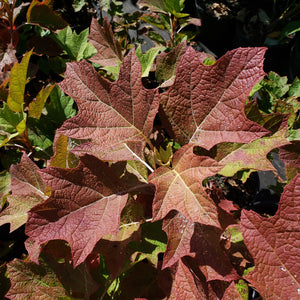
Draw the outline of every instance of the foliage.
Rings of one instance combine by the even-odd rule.
[[[89,29],[76,33],[53,7],[52,0],[23,5],[16,1],[1,1],[1,11],[7,39],[2,39],[0,131],[1,151],[1,203],[0,226],[10,225],[10,235],[20,232],[27,234],[22,242],[27,250],[14,256],[12,241],[1,241],[0,294],[9,299],[139,299],[248,299],[249,289],[256,289],[264,299],[296,299],[300,293],[299,196],[299,78],[288,84],[287,79],[272,72],[266,75],[262,68],[266,48],[258,47],[233,49],[217,60],[187,45],[193,36],[183,30],[190,23],[201,24],[184,13],[184,0],[152,1],[137,1],[141,7],[148,7],[150,11],[122,15],[119,1],[99,1],[109,17],[93,18]],[[248,181],[256,171],[277,171],[271,162],[271,154],[277,151],[285,166],[287,180],[276,177],[283,188],[277,213],[273,216],[250,211],[226,198],[222,178]],[[144,54],[139,42],[144,33],[157,44]],[[168,38],[155,36],[151,24],[168,32]],[[22,10],[27,22],[14,26],[18,10]],[[84,9],[85,2],[73,1],[75,11]],[[129,30],[136,30],[136,38],[128,37]]]

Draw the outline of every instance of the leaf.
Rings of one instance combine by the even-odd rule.
[[[167,0],[163,1],[157,0],[138,0],[137,5],[141,8],[145,6],[149,8],[151,10],[157,12],[161,12],[166,14],[171,13],[177,17],[179,18],[188,16],[188,14],[179,13],[184,9],[184,1],[174,0]]]
[[[41,26],[45,27],[51,30],[55,30],[64,28],[64,27],[68,26],[68,23],[57,13],[53,11],[53,4],[52,6],[53,1],[51,0],[33,0],[30,5],[30,6],[27,11],[27,22],[37,24]]]
[[[11,69],[18,61],[15,54],[16,54],[16,50],[14,46],[10,44],[9,44],[4,54],[0,56],[0,81],[1,83],[8,79],[10,74]]]
[[[70,168],[76,167],[78,164],[78,158],[71,152],[72,146],[72,140],[67,137],[63,135],[59,135],[61,136],[56,137],[54,141],[54,146],[53,146],[55,155],[51,157],[50,164],[51,167]]]
[[[158,263],[158,253],[164,253],[166,249],[166,245],[167,241],[165,233],[161,230],[162,228],[161,222],[155,222],[153,223],[143,223],[141,226],[141,232],[142,236],[140,241],[134,241],[129,244],[128,247],[132,252],[131,257],[131,261],[136,263],[142,261],[146,259],[153,265],[157,267]]]
[[[136,54],[141,64],[142,70],[142,77],[146,77],[148,76],[154,61],[159,52],[164,50],[166,48],[160,46],[154,47],[150,49],[145,53],[142,53],[142,50],[140,45],[136,50]]]
[[[9,93],[7,101],[7,103],[10,109],[15,112],[22,112],[23,110],[24,98],[25,87],[27,76],[27,71],[30,58],[33,50],[31,50],[25,54],[20,64],[18,63],[15,64],[10,73],[10,84]]]
[[[28,116],[34,118],[39,119],[42,113],[42,111],[47,100],[51,92],[54,87],[54,85],[49,85],[46,87],[41,89],[38,94],[35,101],[31,102],[29,105],[29,109]]]
[[[10,223],[10,232],[14,231],[26,223],[27,219],[27,213],[31,208],[40,203],[44,200],[38,196],[34,197],[28,196],[21,196],[17,195],[15,196],[8,196],[7,199],[9,203],[9,206],[2,211],[0,215],[0,226],[7,223]]]
[[[8,106],[4,101],[2,109],[1,107],[0,110],[0,143],[1,141],[0,147],[1,147],[7,144],[10,140],[24,132],[26,128],[26,114],[23,112],[18,113],[14,113]]]
[[[8,271],[11,281],[11,287],[6,296],[10,299],[68,299],[72,296],[83,299],[88,299],[90,295],[96,290],[98,286],[93,280],[87,270],[85,265],[82,265],[75,269],[66,262],[62,263],[57,263],[51,259],[45,258],[41,260],[39,265],[29,262],[16,259],[9,263],[8,264]]]
[[[172,165],[172,169],[164,166],[158,167],[149,177],[149,182],[154,184],[156,189],[155,197],[153,203],[153,220],[158,220],[163,218],[172,210],[176,210],[182,213],[185,217],[194,222],[198,222],[215,226],[220,226],[218,219],[218,215],[216,206],[213,201],[206,193],[202,185],[202,181],[207,177],[215,175],[222,167],[214,160],[208,157],[193,155],[193,147],[189,145],[183,147],[174,154]]]
[[[40,246],[50,240],[60,239],[65,240],[70,244],[74,266],[81,264],[92,251],[96,243],[105,235],[118,233],[121,212],[125,205],[128,197],[125,189],[121,181],[106,164],[95,158],[87,155],[81,158],[79,166],[73,169],[63,169],[52,167],[43,170],[41,173],[44,180],[51,190],[51,197],[41,204],[34,207],[29,213],[29,218],[26,224],[26,234]]]
[[[110,66],[118,66],[119,62],[122,61],[123,57],[120,45],[116,39],[113,33],[112,28],[107,18],[103,18],[103,27],[98,23],[97,19],[93,18],[91,24],[90,30],[90,34],[88,38],[90,43],[96,48],[97,52],[93,57],[91,57],[90,61],[97,63],[105,67]]]
[[[198,300],[196,299],[207,299],[207,295],[204,288],[201,285],[200,281],[197,277],[193,275],[187,266],[180,260],[179,260],[176,272],[174,281],[172,287],[171,294],[169,299],[179,300],[192,299]]]
[[[236,287],[234,282],[232,282],[226,290],[224,296],[223,294],[222,300],[243,300]]]
[[[39,168],[30,160],[26,154],[23,155],[20,162],[18,165],[12,165],[10,169],[11,179],[11,183],[12,195],[8,196],[7,199],[10,205],[2,211],[0,215],[0,226],[6,223],[10,223],[10,233],[26,223],[27,219],[27,214],[30,209],[36,205],[42,202],[46,199],[45,193],[46,189],[41,177],[38,173]]]
[[[169,52],[167,53],[163,52],[157,57],[156,64],[156,70],[155,74],[158,81],[160,83],[168,81],[172,81],[170,85],[173,84],[177,65],[178,65],[182,56],[186,51],[187,50],[187,46],[185,42],[182,42],[175,47]]]
[[[219,162],[219,163],[224,165],[224,168],[218,173],[227,177],[231,177],[239,171],[244,170],[250,169],[250,171],[272,171],[277,172],[271,162],[267,159],[267,155],[272,149],[290,144],[290,143],[286,137],[286,128],[282,128],[271,136],[258,139],[248,144],[243,145],[239,148],[228,155]]]
[[[50,97],[50,103],[46,103],[45,107],[47,111],[47,118],[48,118],[55,123],[57,127],[60,127],[66,119],[73,117],[76,113],[76,111],[73,107],[73,103],[74,103],[73,99],[70,97],[65,95],[58,86],[55,86],[51,92]]]
[[[76,12],[80,11],[85,4],[85,0],[74,0],[72,5],[74,9],[75,13]]]
[[[287,145],[279,148],[279,154],[280,160],[282,160],[285,164],[285,171],[288,182],[289,181],[294,177],[296,176],[299,171],[300,173],[300,142],[296,141],[292,141],[290,145]]]
[[[117,235],[109,235],[105,236],[99,241],[94,250],[94,252],[99,252],[105,257],[105,261],[107,266],[110,271],[112,279],[116,277],[121,269],[124,263],[126,255],[126,248],[128,244],[133,241],[139,241],[141,233],[140,230],[140,223],[134,223],[131,225],[126,224],[120,228]]]
[[[185,256],[193,257],[197,266],[205,276],[207,281],[217,280],[230,281],[237,279],[239,277],[231,264],[229,259],[225,252],[220,245],[220,238],[222,231],[218,228],[191,222],[179,213],[175,214],[174,213],[169,215],[164,221],[163,226],[163,230],[167,233],[168,239],[168,243],[163,262],[163,268],[169,267]]]
[[[5,203],[5,198],[4,200],[5,195],[9,193],[10,189],[10,184],[11,178],[10,173],[4,170],[5,171],[0,172],[0,207],[0,211],[2,210],[3,206]]]
[[[42,159],[49,159],[53,153],[52,150],[52,146],[54,134],[56,128],[49,118],[46,116],[42,115],[40,119],[28,118],[27,125],[27,130],[28,138],[31,144],[35,150],[35,157]]]
[[[277,213],[272,218],[265,218],[252,211],[243,210],[241,217],[241,231],[246,245],[253,257],[255,264],[255,268],[252,272],[245,276],[245,279],[251,283],[264,299],[298,299],[300,294],[300,263],[298,257],[300,257],[300,233],[299,229],[300,199],[299,193],[300,181],[299,173],[285,188],[281,196]]]
[[[264,76],[263,68],[263,56],[266,50],[265,48],[241,48],[228,52],[214,64],[209,66],[204,66],[194,49],[190,47],[182,57],[177,67],[175,81],[168,91],[161,94],[161,102],[165,114],[164,119],[168,119],[172,128],[171,134],[175,136],[176,140],[183,144],[192,142],[206,149],[210,149],[215,145],[222,142],[248,143],[268,133],[269,132],[256,123],[247,119],[244,113],[244,104],[253,86]]]
[[[83,58],[88,59],[96,53],[96,49],[89,43],[87,39],[89,34],[89,29],[87,28],[78,34],[69,27],[71,26],[68,26],[62,30],[58,31],[57,33],[52,35],[53,39],[58,42],[62,49],[66,51],[71,59],[78,61],[82,60]]]
[[[59,134],[63,134],[69,137],[77,139],[91,139],[91,142],[76,147],[73,151],[75,154],[88,153],[92,154],[103,160],[117,161],[124,160],[136,160],[136,155],[142,158],[145,142],[149,142],[149,138],[152,131],[153,123],[155,117],[159,106],[159,101],[155,90],[148,90],[143,87],[141,80],[141,70],[140,63],[132,50],[126,57],[122,63],[119,78],[116,82],[109,82],[98,74],[91,65],[84,61],[68,64],[64,81],[59,84],[63,91],[72,97],[76,102],[79,108],[78,115],[66,121],[58,131]]]

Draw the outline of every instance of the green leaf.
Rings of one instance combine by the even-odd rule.
[[[0,211],[1,211],[5,203],[6,202],[5,197],[9,192],[10,191],[10,187],[11,177],[9,172],[4,170],[0,174]]]
[[[50,85],[40,90],[37,96],[35,101],[31,102],[29,105],[29,109],[28,116],[34,118],[39,119],[40,117],[45,104],[51,92],[54,87],[54,85]]]
[[[296,20],[298,21],[293,21],[287,24],[283,29],[281,35],[281,39],[282,39],[288,36],[289,35],[290,35],[297,32],[298,31],[300,31],[300,20]]]
[[[38,24],[43,27],[45,27],[51,30],[54,30],[61,29],[67,26],[68,24],[59,14],[53,11],[52,6],[53,0],[43,0],[41,1],[37,0],[33,0],[30,5],[27,12],[27,22],[29,23],[33,23]]]
[[[245,281],[241,279],[241,280],[237,281],[239,282],[235,284],[236,288],[240,295],[242,299],[243,300],[248,300],[249,290],[248,285]]]
[[[140,0],[136,3],[141,7],[147,6],[150,10],[167,14],[170,13],[179,18],[188,16],[188,14],[181,13],[181,12],[184,8],[184,0],[167,0],[163,1],[159,0]]]
[[[87,2],[84,0],[74,0],[73,3],[73,5],[72,5],[74,9],[75,13],[76,12],[80,11],[85,4]]]
[[[87,59],[97,53],[97,50],[88,42],[87,38],[89,34],[89,29],[87,28],[79,34],[71,30],[70,26],[69,26],[55,34],[52,35],[52,38],[58,42],[62,49],[66,51],[72,60],[80,61],[84,58]]]
[[[291,129],[290,131],[289,129],[289,133],[288,140],[291,141],[299,141],[300,139],[300,129]]]
[[[0,110],[0,147],[1,147],[7,144],[10,140],[19,135],[23,133],[26,127],[26,114],[22,112],[18,113],[13,112],[4,101],[2,109],[1,107]]]
[[[21,62],[22,63],[16,63],[12,69],[10,75],[10,82],[9,93],[7,101],[7,103],[9,107],[12,111],[19,112],[23,111],[24,97],[25,87],[27,75],[28,64],[33,50],[31,50],[25,54]]]
[[[4,224],[9,223],[11,224],[10,228],[10,232],[14,231],[18,228],[26,223],[27,219],[27,215],[28,211],[36,205],[42,202],[46,199],[43,199],[35,195],[35,196],[14,195],[10,195],[8,198],[9,205],[0,215],[0,226]]]
[[[36,157],[44,159],[48,159],[53,155],[52,148],[52,141],[53,141],[56,128],[47,117],[44,116],[40,119],[28,118],[27,129],[28,137],[31,143],[35,148],[36,153],[35,154]]]
[[[239,171],[246,170],[256,171],[260,170],[265,171],[277,171],[268,159],[267,160],[267,155],[272,149],[289,144],[288,140],[285,135],[286,135],[286,129],[282,128],[270,137],[264,137],[256,140],[248,144],[245,144],[222,159],[219,163],[224,165],[224,168],[218,173],[229,178]],[[244,177],[243,180],[248,179]],[[250,175],[251,172],[247,173]]]
[[[154,47],[149,50],[145,53],[142,53],[142,50],[140,45],[136,50],[136,54],[141,64],[142,68],[142,77],[146,77],[148,76],[154,61],[159,52],[161,52],[165,50],[165,47],[159,46]]]
[[[156,266],[158,261],[158,253],[164,253],[166,249],[167,239],[166,234],[162,230],[162,224],[159,220],[159,222],[149,223],[145,223],[141,225],[142,231],[142,240],[139,242],[132,242],[127,246],[134,251],[131,256],[131,260],[137,262],[141,261],[146,258],[154,265]]]
[[[296,98],[300,97],[300,81],[298,77],[296,77],[291,85],[288,93],[290,97],[298,97]]]
[[[49,119],[56,124],[57,127],[60,127],[65,120],[74,116],[75,116],[76,112],[76,111],[73,107],[74,102],[72,98],[68,96],[66,96],[58,86],[55,86],[51,92],[50,97],[50,103],[46,103],[45,107],[47,111],[47,118]]]
[[[55,139],[54,146],[54,156],[52,156],[50,163],[51,168],[52,167],[69,168],[75,168],[78,164],[78,157],[74,155],[71,151],[72,147],[72,140],[64,135],[60,135],[59,137]]]

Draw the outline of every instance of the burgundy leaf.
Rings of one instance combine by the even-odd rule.
[[[229,259],[221,245],[220,238],[223,231],[215,227],[193,223],[179,213],[175,214],[168,214],[169,218],[164,219],[163,230],[167,233],[168,239],[167,249],[164,255],[163,268],[170,267],[180,259],[185,256],[192,256],[198,267],[205,276],[207,281],[218,280],[230,281],[240,278],[231,264]]]
[[[127,200],[127,195],[126,190],[120,180],[106,164],[91,156],[88,155],[81,158],[79,166],[73,169],[63,169],[52,167],[42,171],[43,178],[46,183],[51,189],[51,197],[43,203],[33,208],[29,213],[29,219],[26,225],[26,234],[36,243],[40,245],[48,241],[58,239],[66,240],[70,244],[74,265],[76,266],[83,262],[93,249],[95,245],[104,235],[111,234],[117,234],[119,227],[121,212],[125,205]]]
[[[11,282],[11,287],[6,296],[10,299],[53,299],[68,298],[72,296],[83,299],[88,299],[91,294],[97,290],[98,286],[94,281],[88,272],[86,266],[82,265],[75,269],[68,262],[58,263],[49,257],[42,259],[40,265],[36,265],[35,263],[23,261],[18,259],[13,260],[12,262],[8,263],[8,271]]]
[[[207,194],[202,185],[202,181],[207,177],[215,175],[222,167],[214,160],[208,157],[193,155],[193,146],[187,145],[176,152],[173,158],[172,164],[173,168],[163,166],[154,171],[149,177],[149,182],[153,183],[156,187],[156,191],[153,206],[153,219],[158,220],[163,218],[172,210],[180,211],[183,215],[192,221],[215,226],[219,226],[217,208],[214,202]]]
[[[167,249],[164,254],[163,263],[162,269],[170,267],[183,257],[187,255],[194,257],[196,254],[191,252],[191,239],[194,233],[195,228],[195,224],[187,219],[179,213],[171,213],[163,220],[163,229],[166,233],[168,237]]]
[[[40,174],[38,173],[39,168],[32,162],[28,156],[24,153],[19,164],[17,165],[13,165],[10,167],[11,181],[11,186],[12,194],[7,197],[9,204],[0,214],[0,226],[6,223],[10,223],[10,233],[26,223],[27,219],[27,214],[30,209],[36,205],[43,202],[47,197],[45,194],[46,190],[45,185]]]
[[[298,174],[300,170],[300,142],[298,141],[292,141],[290,145],[284,146],[279,148],[279,156],[281,160],[285,163],[285,174],[288,181],[288,182]]]
[[[37,165],[32,162],[28,156],[24,153],[19,164],[17,165],[13,165],[10,167],[11,181],[11,187],[13,195],[22,195],[20,196],[29,195],[36,195],[45,198],[44,192],[46,191],[45,185],[38,171],[39,169]]]
[[[234,282],[232,282],[226,290],[222,299],[223,300],[243,300],[241,296],[237,290]]]
[[[90,30],[90,34],[88,38],[90,43],[96,48],[97,54],[90,58],[90,61],[100,64],[103,66],[117,66],[120,61],[122,61],[123,56],[122,55],[121,48],[113,33],[111,26],[107,18],[103,18],[103,27],[98,23],[97,19],[93,18],[91,24]]]
[[[152,131],[153,126],[153,122],[158,110],[159,100],[156,94],[155,90],[148,90],[143,87],[141,80],[141,67],[139,61],[132,50],[125,58],[122,63],[119,78],[116,82],[111,83],[102,77],[94,70],[92,66],[85,61],[75,62],[68,64],[64,80],[60,85],[63,91],[71,96],[76,102],[79,108],[78,115],[64,122],[58,132],[72,138],[81,139],[90,139],[91,142],[78,146],[74,149],[75,153],[90,153],[104,160],[132,160],[136,159],[132,152],[133,152],[142,158],[145,142],[149,142],[149,137]]]
[[[209,66],[203,65],[196,51],[190,47],[182,57],[176,71],[175,81],[168,91],[161,94],[161,103],[163,107],[165,116],[169,121],[172,127],[173,134],[180,143],[196,143],[206,149],[210,149],[215,145],[222,142],[227,142],[248,143],[268,133],[264,128],[246,118],[244,111],[245,101],[254,85],[264,76],[263,65],[263,58],[266,48],[239,48],[228,52],[214,64]]]
[[[299,174],[284,188],[276,215],[270,218],[265,218],[252,211],[243,210],[241,218],[241,231],[243,235],[245,243],[252,255],[255,263],[255,269],[245,277],[258,291],[264,299],[299,299],[300,291],[300,259],[300,235],[299,226],[300,204],[300,176]]]
[[[171,294],[169,299],[179,300],[194,299],[196,300],[201,299],[206,299],[207,295],[204,288],[202,287],[199,279],[191,273],[190,269],[180,260],[179,260],[177,269],[172,287]]]
[[[115,278],[122,267],[125,259],[126,253],[126,248],[128,244],[133,241],[139,241],[141,237],[140,227],[140,223],[133,223],[135,224],[122,226],[119,230],[116,236],[113,235],[105,236],[98,242],[93,252],[100,252],[105,258],[106,264],[111,273],[111,277]]]

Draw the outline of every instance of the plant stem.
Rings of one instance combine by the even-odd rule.
[[[147,169],[151,171],[152,172],[154,172],[154,169],[143,160],[134,152],[130,149],[126,143],[124,143],[125,147],[132,153],[135,158],[147,167]]]

